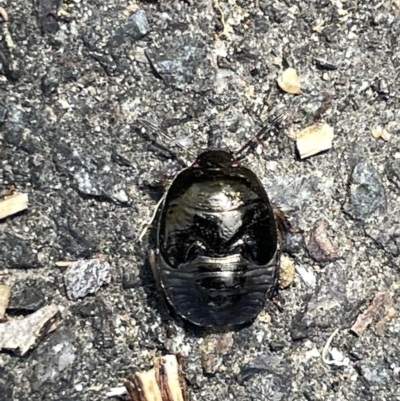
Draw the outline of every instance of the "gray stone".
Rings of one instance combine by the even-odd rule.
[[[135,41],[140,39],[144,36],[150,31],[150,27],[147,18],[145,10],[138,10],[129,17],[126,22],[121,25],[117,30],[114,35],[110,43],[111,46],[116,47],[122,44],[124,41],[129,40]]]
[[[386,201],[385,190],[380,175],[368,161],[360,161],[354,166],[350,180],[347,201],[344,206],[344,211],[356,220],[364,220],[375,212],[384,209],[386,205]]]

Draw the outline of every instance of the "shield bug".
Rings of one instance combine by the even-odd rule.
[[[250,142],[235,153],[224,150],[208,150],[200,154],[192,165],[179,172],[173,180],[161,203],[157,228],[156,249],[150,252],[150,261],[155,277],[167,300],[177,314],[193,324],[204,327],[234,327],[243,325],[254,320],[264,305],[267,296],[272,294],[276,288],[279,265],[279,253],[278,228],[272,207],[265,190],[255,173],[243,166],[237,159],[237,155],[249,146]],[[257,137],[265,133],[260,131]]]

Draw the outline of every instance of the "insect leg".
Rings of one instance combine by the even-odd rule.
[[[143,239],[147,231],[152,225],[157,215],[158,210],[160,206],[166,198],[167,193],[166,191],[157,204],[151,217],[149,221],[146,223],[145,224],[142,230],[140,236],[139,234],[138,242],[142,242]]]

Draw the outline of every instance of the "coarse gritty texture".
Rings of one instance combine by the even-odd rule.
[[[0,222],[0,269],[8,268],[8,281],[18,294],[27,294],[24,285],[40,285],[34,305],[55,303],[63,307],[63,324],[23,357],[6,353],[0,354],[0,392],[9,400],[105,400],[108,389],[122,385],[123,378],[137,369],[149,369],[154,353],[182,353],[192,401],[309,400],[399,400],[400,323],[398,314],[385,323],[383,336],[376,335],[375,320],[359,338],[347,331],[379,290],[391,291],[395,309],[399,311],[400,192],[393,172],[400,156],[400,5],[398,1],[331,1],[193,0],[189,1],[65,0],[0,0],[9,22],[0,21],[0,198],[12,187],[29,195],[29,210]],[[147,185],[175,166],[163,150],[154,146],[151,129],[141,129],[140,118],[170,134],[173,142],[161,141],[174,151],[173,141],[180,140],[195,154],[206,148],[208,131],[222,136],[222,145],[237,150],[266,123],[272,128],[242,162],[259,176],[271,198],[304,233],[292,238],[286,250],[298,267],[294,285],[280,292],[281,311],[270,302],[252,325],[234,333],[232,345],[217,357],[219,367],[203,374],[199,347],[206,335],[185,327],[180,320],[167,323],[146,258],[146,247],[137,240],[143,225],[148,221],[163,192]],[[69,301],[64,294],[62,270],[54,262],[94,257],[99,253],[105,256],[115,271],[112,283],[80,301]],[[325,122],[335,129],[333,149],[300,162],[289,132],[298,132],[317,121]],[[312,228],[319,219],[327,221],[327,234],[338,254],[334,260],[319,264],[311,259],[305,248]],[[276,78],[288,67],[295,68],[302,82],[300,95],[285,94],[277,87]],[[347,366],[337,367],[323,363],[320,352],[336,328],[341,329],[330,345],[338,350],[326,358],[350,358]],[[380,125],[393,134],[389,142],[372,138],[371,129]],[[26,310],[27,299],[13,296],[13,310]],[[178,150],[179,155],[188,161],[194,158]]]

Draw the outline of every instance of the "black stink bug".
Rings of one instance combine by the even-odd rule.
[[[279,263],[278,229],[273,210],[265,190],[255,173],[238,163],[234,153],[223,150],[207,150],[199,155],[194,163],[177,174],[162,201],[158,223],[156,249],[150,252],[150,261],[155,277],[167,300],[177,314],[193,324],[204,327],[237,327],[253,321],[263,307],[267,296],[271,296],[276,288]],[[237,154],[250,145],[246,144]]]

